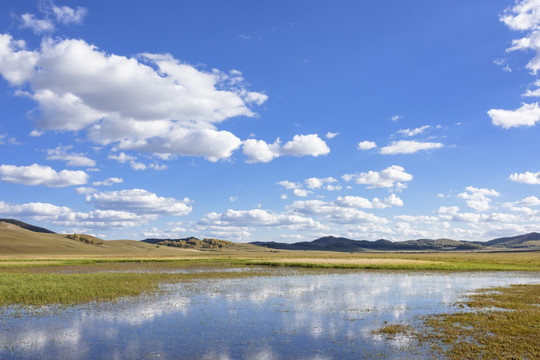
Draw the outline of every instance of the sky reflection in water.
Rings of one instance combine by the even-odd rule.
[[[391,340],[372,334],[372,330],[380,328],[386,322],[419,324],[418,316],[450,311],[452,304],[466,293],[481,288],[518,283],[540,283],[540,276],[535,273],[419,273],[362,271],[345,273],[305,274],[294,272],[289,276],[276,276],[221,280],[209,280],[163,286],[167,289],[166,294],[125,299],[116,303],[103,303],[64,308],[43,308],[37,311],[4,308],[0,313],[0,358],[82,359],[181,358],[224,359],[295,359],[370,358],[376,355],[390,359],[423,356],[422,352],[410,338],[400,337]]]

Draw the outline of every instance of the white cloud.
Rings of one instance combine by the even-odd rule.
[[[528,171],[524,173],[515,173],[511,174],[509,178],[511,181],[528,184],[535,185],[540,185],[540,172],[535,173],[529,172]]]
[[[302,185],[301,184],[292,182],[287,180],[282,180],[284,181],[279,181],[277,184],[284,187],[285,189],[290,190],[298,189],[302,187]]]
[[[54,30],[54,25],[50,20],[46,19],[38,19],[32,14],[26,13],[21,15],[22,27],[31,29],[34,33],[39,34],[50,31]]]
[[[488,111],[488,115],[491,117],[493,125],[500,126],[505,129],[508,129],[512,127],[527,126],[534,126],[540,119],[540,109],[537,103],[527,104],[523,103],[521,107],[515,110],[492,109]]]
[[[397,131],[397,133],[402,135],[406,137],[411,137],[422,133],[426,130],[430,128],[430,126],[429,125],[425,125],[418,128],[412,129],[402,129]]]
[[[281,214],[261,209],[241,210],[234,210],[230,209],[223,213],[212,212],[207,214],[199,221],[199,225],[222,227],[277,227],[293,229],[320,229],[324,228],[320,223],[308,217],[300,216],[296,214],[291,214],[283,213]]]
[[[77,153],[68,153],[67,151],[73,148],[73,146],[59,146],[54,149],[47,149],[47,160],[56,160],[65,161],[68,166],[77,166],[92,167],[96,166],[96,161],[87,157],[85,154]]]
[[[24,83],[33,75],[39,56],[34,52],[25,50],[25,42],[21,40],[17,41],[13,40],[10,35],[0,34],[0,73],[7,81],[16,86],[22,85]]]
[[[140,216],[129,212],[109,210],[98,210],[87,212],[78,212],[70,208],[63,206],[58,206],[47,203],[10,204],[0,201],[0,215],[21,218],[28,218],[37,221],[42,221],[64,227],[76,227],[82,229],[102,229],[121,228],[136,227],[143,223],[147,222],[156,218],[154,215],[146,215]]]
[[[506,50],[508,52],[531,49],[536,52],[536,56],[526,65],[535,75],[540,68],[540,3],[536,0],[524,0],[518,2],[512,7],[506,9],[500,20],[513,30],[525,32],[525,36],[519,39],[513,39],[511,47]]]
[[[43,41],[40,49],[33,51],[24,50],[24,43],[14,40],[8,35],[0,35],[0,74],[14,86],[29,85],[31,97],[38,103],[40,115],[37,119],[37,130],[87,131],[89,139],[101,145],[115,143],[118,149],[190,156],[202,156],[212,161],[228,158],[243,142],[230,132],[217,130],[216,125],[229,118],[237,116],[255,116],[248,106],[252,103],[260,104],[266,99],[266,95],[247,91],[237,75],[223,73],[217,70],[203,72],[190,65],[182,63],[170,55],[142,54],[135,58],[106,53],[82,40],[67,39],[55,41],[50,39]]]
[[[98,192],[98,190],[92,187],[77,187],[76,190],[77,194],[83,195],[87,195],[92,194]]]
[[[328,154],[330,150],[325,142],[316,134],[311,134],[307,135],[295,135],[291,141],[289,141],[282,146],[279,137],[274,143],[269,144],[262,140],[250,139],[243,142],[243,153],[249,158],[245,161],[248,163],[263,162],[268,162],[278,157],[286,155],[295,156],[308,156],[308,155],[316,157]]]
[[[229,199],[230,202],[234,202],[237,201],[238,197],[236,196],[230,196]]]
[[[407,186],[403,182],[411,181],[414,177],[410,174],[406,173],[404,167],[393,165],[379,172],[372,171],[355,174],[345,174],[342,178],[346,181],[355,180],[356,183],[366,185],[370,188],[388,188],[392,187],[403,188]]]
[[[65,24],[75,23],[80,24],[87,13],[87,9],[82,7],[78,7],[74,9],[67,6],[52,6],[52,12],[53,12],[57,22]]]
[[[374,198],[372,201],[373,207],[376,208],[381,209],[393,206],[403,206],[404,204],[402,200],[396,195],[395,194],[391,194],[386,198],[382,199]]]
[[[293,192],[294,195],[300,197],[306,197],[313,192],[305,189],[301,189],[297,188],[298,189],[294,189]]]
[[[123,179],[122,178],[114,177],[110,177],[103,181],[95,182],[93,182],[92,186],[110,186],[114,184],[123,183]]]
[[[306,187],[310,189],[316,189],[320,188],[326,183],[334,183],[338,181],[332,177],[323,178],[319,178],[313,177],[305,180]]]
[[[36,164],[28,166],[0,165],[0,176],[3,181],[27,185],[42,185],[50,187],[65,187],[75,185],[87,184],[88,175],[83,171],[76,171],[64,170],[57,172],[49,166],[44,166]]]
[[[142,189],[133,189],[131,190],[126,190],[103,192],[92,194],[91,198],[98,209],[107,210],[115,210],[131,212],[137,214],[181,215],[189,214],[192,209],[188,204],[192,201],[187,198],[182,200],[178,200],[174,198],[167,198],[158,196],[155,194]]]
[[[521,96],[528,97],[540,97],[540,80],[536,80],[532,85],[536,87],[536,89],[532,90],[530,88]]]
[[[519,31],[536,29],[540,21],[540,2],[537,0],[523,0],[521,1],[516,1],[515,5],[506,9],[500,19],[503,22],[513,30],[521,30]]]
[[[484,211],[489,209],[491,200],[489,197],[493,197],[500,196],[498,192],[492,189],[478,188],[468,186],[465,192],[458,194],[458,197],[465,199],[468,206],[478,211]]]
[[[382,209],[393,206],[403,206],[403,201],[399,197],[394,194],[392,194],[385,199],[373,198],[372,201],[365,198],[356,196],[347,196],[343,197],[339,196],[333,204],[343,207],[360,208],[367,208],[365,209],[373,208]]]
[[[330,132],[330,131],[326,133],[325,137],[328,139],[332,139],[339,135],[339,132]]]
[[[434,216],[426,216],[422,215],[418,216],[404,215],[398,215],[394,217],[399,220],[410,222],[419,223],[434,223],[439,221],[439,218]]]
[[[376,143],[372,141],[363,141],[358,143],[358,149],[361,150],[367,150],[378,147],[377,146]]]
[[[4,134],[0,134],[0,145],[3,145],[7,143],[14,145],[20,145],[20,143],[18,143],[15,137],[8,137],[8,136]]]
[[[360,199],[344,198],[337,197],[339,198],[334,202],[326,202],[319,200],[296,201],[287,207],[289,210],[300,213],[311,215],[324,215],[327,220],[333,223],[346,224],[377,223],[387,223],[386,219],[358,210],[358,207],[369,205]]]
[[[450,207],[445,206],[441,206],[436,212],[439,214],[446,215],[455,215],[459,213],[459,207],[455,206],[448,206]]]
[[[536,206],[540,205],[540,199],[539,199],[535,196],[530,196],[521,200],[516,203],[517,205],[528,206]]]
[[[396,121],[402,118],[403,118],[403,116],[397,115],[393,115],[391,118],[391,120],[395,122]]]
[[[117,154],[116,153],[112,153],[108,155],[108,159],[114,160],[120,163],[125,163],[129,161],[135,160],[138,158],[137,157],[125,154],[124,152],[121,152]]]
[[[280,140],[278,139],[272,144],[268,144],[262,140],[249,139],[244,141],[243,148],[243,154],[249,158],[245,161],[249,163],[260,162],[270,162],[275,158],[279,157],[280,145]]]
[[[130,160],[130,167],[134,170],[138,171],[141,170],[146,170],[146,165],[143,163],[137,162],[132,160],[131,162]]]
[[[295,135],[292,140],[284,144],[281,150],[281,155],[303,156],[308,155],[316,157],[322,155],[329,154],[330,150],[326,143],[316,134],[310,134],[306,135]]]
[[[343,197],[339,196],[338,197],[334,203],[339,206],[343,207],[358,208],[363,208],[368,209],[373,208],[371,201],[365,198],[357,196],[347,196]]]
[[[444,147],[442,143],[424,142],[413,141],[403,140],[398,141],[394,141],[388,146],[381,148],[380,153],[388,155],[399,154],[409,154],[424,150],[437,149]]]

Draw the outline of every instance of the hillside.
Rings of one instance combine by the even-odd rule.
[[[176,248],[160,247],[142,242],[130,240],[118,240],[106,241],[87,235],[81,236],[93,243],[87,243],[78,239],[69,239],[64,235],[53,233],[37,232],[28,230],[12,223],[2,221],[0,224],[0,256],[6,257],[15,256],[64,256],[68,255],[89,256],[98,256],[102,257],[113,256],[180,256],[184,250]],[[97,244],[102,241],[101,245]]]
[[[523,235],[519,235],[517,236],[500,238],[488,241],[484,243],[487,246],[497,247],[512,248],[518,248],[529,247],[540,246],[540,233],[533,232]]]
[[[55,232],[52,231],[41,227],[39,227],[32,225],[26,223],[15,219],[6,219],[0,218],[0,222],[10,223],[19,227],[25,229],[35,232],[46,233],[50,233],[54,234]]]

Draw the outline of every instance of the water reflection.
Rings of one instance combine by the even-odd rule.
[[[226,359],[317,359],[378,357],[390,359],[406,357],[420,358],[424,354],[409,337],[404,336],[388,339],[371,332],[387,323],[410,323],[414,326],[420,325],[417,316],[450,311],[454,303],[466,294],[479,288],[520,283],[540,283],[539,273],[423,273],[367,272],[332,272],[321,274],[291,272],[291,276],[271,276],[221,280],[209,280],[164,286],[164,294],[124,299],[116,303],[103,303],[57,309],[23,310],[11,307],[2,309],[0,313],[0,358],[82,359],[181,358]]]

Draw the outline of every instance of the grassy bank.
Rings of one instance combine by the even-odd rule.
[[[123,296],[131,296],[157,290],[160,282],[170,282],[211,277],[230,277],[253,276],[261,273],[249,271],[245,272],[226,273],[220,270],[225,268],[257,266],[302,268],[311,269],[364,269],[387,270],[428,271],[440,270],[445,271],[540,271],[540,252],[470,253],[354,253],[318,252],[314,251],[244,252],[237,252],[213,254],[192,252],[189,257],[176,258],[120,257],[94,258],[75,257],[67,258],[0,259],[0,305],[15,304],[25,304],[36,305],[56,303],[70,304],[112,299]],[[179,269],[199,269],[204,267],[205,273],[196,272],[189,274],[169,273]]]
[[[474,310],[450,314],[446,314],[428,317],[425,321],[427,329],[417,337],[422,341],[430,343],[435,351],[450,359],[462,359],[466,358],[483,359],[540,359],[540,347],[538,343],[540,336],[540,285],[513,285],[515,286],[487,290],[471,296],[462,306]]]
[[[250,276],[258,276],[266,274],[262,272],[247,272],[233,273],[216,271],[218,272],[188,273],[190,274],[174,273],[85,273],[81,274],[21,273],[0,273],[0,305],[7,305],[18,304],[22,305],[77,304],[95,301],[104,301],[126,296],[135,296],[158,291],[160,283],[170,283],[200,279],[238,278]]]

